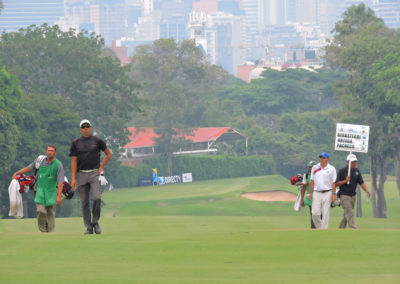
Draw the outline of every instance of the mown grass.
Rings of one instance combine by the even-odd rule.
[[[333,209],[329,230],[316,231],[308,229],[308,211],[294,212],[292,202],[269,203],[247,200],[240,197],[240,192],[248,192],[283,189],[297,190],[281,177],[262,177],[213,181],[154,188],[138,188],[112,191],[104,194],[106,204],[101,222],[103,234],[84,236],[81,218],[60,218],[56,220],[56,232],[51,234],[38,233],[35,219],[9,220],[0,220],[0,283],[229,283],[400,283],[400,248],[398,244],[400,229],[399,202],[399,198],[394,182],[389,182],[385,190],[388,201],[388,219],[376,219],[369,217],[368,204],[364,203],[364,218],[357,218],[358,230],[339,230],[335,228],[340,219],[341,208]]]
[[[297,187],[290,185],[288,180],[281,176],[270,176],[230,179],[224,179],[213,181],[204,181],[186,184],[154,186],[115,190],[104,194],[104,200],[108,203],[103,212],[107,216],[117,215],[122,216],[185,216],[189,215],[198,216],[309,216],[308,207],[298,212],[293,211],[293,202],[263,202],[250,200],[242,198],[241,194],[245,192],[255,192],[279,190],[285,190],[297,194]],[[387,201],[388,217],[400,218],[400,203],[399,196],[394,180],[386,182],[385,191]],[[362,209],[363,217],[372,217],[372,210],[371,203],[367,201],[364,193],[362,193]],[[334,208],[331,212],[331,216],[340,216],[344,213],[341,208]],[[367,175],[366,182],[369,187]]]

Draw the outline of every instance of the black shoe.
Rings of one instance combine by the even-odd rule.
[[[87,229],[84,233],[85,235],[89,234],[93,234],[93,229]]]
[[[95,224],[94,225],[94,232],[97,234],[101,234],[101,229],[98,223],[97,223]]]

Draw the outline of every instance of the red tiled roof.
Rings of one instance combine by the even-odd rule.
[[[152,128],[140,128],[140,131],[138,131],[133,127],[128,128],[131,133],[130,137],[129,135],[130,142],[123,147],[126,148],[134,148],[151,147],[155,145],[153,139],[159,136],[154,132]],[[208,128],[199,128],[193,131],[193,135],[184,135],[185,139],[193,142],[194,143],[213,141],[217,139],[226,132],[232,128],[228,127],[210,127]]]

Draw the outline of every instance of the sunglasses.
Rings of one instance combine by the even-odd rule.
[[[91,126],[89,125],[84,125],[80,127],[83,129],[86,128],[91,128]]]

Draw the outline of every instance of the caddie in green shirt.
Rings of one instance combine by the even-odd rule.
[[[64,179],[64,170],[61,162],[55,158],[56,153],[56,147],[53,145],[48,145],[46,152],[46,158],[41,161],[37,174],[38,179],[37,184],[37,189],[34,200],[37,208],[37,217],[39,230],[42,232],[50,232],[54,231],[56,206],[62,204],[62,197],[61,197]],[[28,166],[14,173],[13,178],[16,178],[17,175],[24,174],[34,169],[36,160]]]
[[[308,199],[309,193],[309,188],[311,177],[311,171],[312,167],[317,163],[315,161],[311,161],[306,165],[308,166],[308,170],[306,174],[304,174],[302,183],[301,198],[302,202],[301,203],[302,206],[308,206],[310,211],[311,224],[311,228],[314,229],[316,228],[314,222],[313,222],[311,213],[312,207],[312,199],[310,200]],[[303,197],[307,196],[306,197],[306,198]]]

